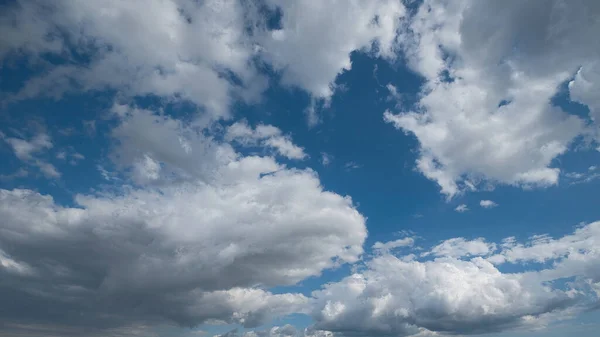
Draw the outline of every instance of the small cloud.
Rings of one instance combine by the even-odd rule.
[[[47,153],[49,149],[53,148],[53,144],[49,135],[44,132],[40,132],[34,136],[28,139],[23,135],[17,131],[12,133],[18,134],[19,138],[12,137],[8,137],[3,133],[0,134],[0,138],[11,147],[15,156],[23,162],[38,168],[42,174],[48,178],[59,178],[61,175],[54,165],[45,161],[42,157],[47,157]],[[56,156],[60,158],[61,154],[60,153]]]
[[[391,84],[387,84],[386,87],[389,93],[386,99],[388,101],[393,101],[397,103],[397,105],[401,102],[402,98],[402,94],[398,92],[397,87]]]
[[[33,155],[34,154],[42,152],[53,147],[53,145],[48,135],[44,133],[40,133],[35,136],[29,140],[23,139],[18,138],[6,137],[2,133],[2,137],[6,143],[7,143],[11,146],[16,157],[24,161],[31,160]]]
[[[28,176],[28,171],[23,168],[21,168],[14,173],[7,175],[0,175],[0,181],[4,181],[16,179],[21,178]]]
[[[94,137],[96,134],[96,121],[94,120],[91,120],[87,121],[83,121],[83,124],[85,132],[89,135],[87,136]]]
[[[254,128],[250,127],[246,121],[242,120],[231,125],[226,129],[225,138],[228,141],[234,141],[245,146],[261,146],[271,148],[277,151],[279,155],[283,156],[289,159],[301,160],[306,158],[307,156],[303,148],[296,145],[292,142],[291,137],[287,135],[283,135],[280,129],[274,126],[260,124]]]
[[[455,212],[456,211],[460,213],[461,213],[465,212],[469,210],[468,206],[465,204],[461,204],[459,205],[455,208]]]
[[[568,178],[575,179],[580,179],[585,176],[584,175],[583,173],[573,172],[569,172],[564,175]]]
[[[58,171],[55,166],[49,163],[42,161],[36,161],[35,164],[40,170],[43,174],[45,176],[48,178],[60,178],[61,174]]]
[[[493,208],[498,206],[498,204],[491,200],[481,200],[479,204],[481,207],[486,208]]]
[[[388,252],[391,250],[402,247],[411,247],[414,245],[414,241],[415,241],[413,237],[406,237],[404,238],[384,243],[382,242],[376,242],[373,246],[372,248],[377,251],[382,252]]]
[[[576,184],[587,183],[600,178],[600,174],[597,166],[589,166],[587,171],[581,172],[569,172],[564,174],[564,177],[570,180],[570,184],[572,185]]]
[[[324,152],[321,152],[321,164],[324,166],[328,166],[333,160],[333,156]]]
[[[359,164],[354,161],[349,161],[351,162],[347,162],[344,166],[345,170],[348,171],[354,169],[356,169],[361,167],[363,166]]]
[[[415,213],[417,214],[413,214],[413,218],[418,218],[416,219],[421,218],[425,216],[419,213]]]

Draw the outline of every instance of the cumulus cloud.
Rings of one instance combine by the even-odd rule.
[[[487,243],[482,239],[467,241],[461,238],[448,240],[432,249],[437,258],[424,261],[409,259],[387,253],[378,255],[366,262],[366,269],[355,273],[339,282],[328,284],[312,294],[312,315],[316,321],[314,329],[320,329],[343,335],[374,335],[397,336],[449,334],[475,334],[522,328],[535,328],[597,306],[600,299],[597,292],[600,277],[599,258],[596,241],[600,238],[600,222],[595,222],[579,228],[572,234],[556,239],[545,236],[534,237],[527,244],[519,244],[512,238],[506,239],[502,245]],[[503,272],[496,267],[505,261],[518,262],[528,261],[555,262],[545,269],[537,271],[529,270],[513,273]],[[498,246],[505,247],[496,256],[464,258],[476,255],[487,255]],[[562,286],[554,280],[573,279]]]
[[[318,1],[305,0],[292,2],[281,2],[268,0],[269,6],[282,10],[281,28],[274,31],[262,43],[265,59],[283,72],[282,83],[300,87],[319,98],[329,99],[335,90],[334,81],[340,72],[351,69],[350,53],[356,50],[363,50],[390,59],[395,59],[395,39],[406,10],[400,1],[380,0],[365,2],[342,2],[334,0]]]
[[[0,190],[0,215],[3,219],[0,238],[2,283],[0,291],[11,307],[0,308],[3,320],[103,328],[137,324],[174,323],[189,326],[212,320],[256,326],[275,316],[304,311],[307,299],[302,294],[272,294],[262,288],[283,285],[290,285],[344,263],[354,263],[359,259],[366,234],[365,219],[354,207],[351,199],[323,190],[316,173],[311,170],[288,169],[270,157],[241,156],[228,145],[216,141],[193,125],[146,110],[116,106],[118,124],[111,133],[115,141],[112,158],[121,172],[130,172],[136,185],[88,195],[76,195],[73,206],[62,206],[50,196],[27,189]]]
[[[125,3],[110,0],[83,2],[61,0],[48,4],[42,1],[20,1],[3,7],[0,23],[3,33],[0,61],[19,55],[38,61],[50,54],[69,57],[70,62],[45,68],[40,76],[30,79],[12,99],[24,99],[43,95],[58,98],[68,91],[115,89],[123,95],[141,96],[150,95],[190,101],[205,109],[212,118],[228,117],[232,100],[257,101],[268,85],[268,80],[257,67],[257,61],[266,63],[282,74],[282,83],[304,89],[313,97],[311,122],[318,122],[317,108],[329,101],[335,90],[334,82],[338,74],[351,68],[350,54],[355,51],[362,51],[389,59],[395,59],[395,41],[405,9],[401,2],[392,0],[347,3],[334,0],[317,2],[305,0],[292,3],[271,1],[264,3],[269,10],[282,14],[279,26],[273,29],[267,24],[272,18],[257,4],[232,0],[190,1],[133,1]],[[85,61],[77,62],[79,55],[85,55]],[[142,11],[149,15],[136,15]]]
[[[479,204],[481,207],[486,208],[493,208],[498,206],[498,204],[491,200],[481,200]]]
[[[351,2],[334,0],[318,1],[307,0],[288,2],[268,0],[270,8],[280,10],[282,15],[280,26],[261,39],[262,57],[282,74],[281,84],[298,87],[308,92],[311,96],[311,102],[305,111],[308,125],[313,126],[321,122],[319,109],[329,107],[332,96],[338,88],[335,84],[336,77],[344,71],[352,69],[350,54],[355,51],[361,51],[390,60],[396,59],[396,37],[406,11],[402,2],[393,0],[383,0]]]
[[[567,6],[561,1],[525,3],[516,1],[500,5],[493,1],[458,1],[430,0],[421,5],[400,41],[411,67],[425,78],[420,100],[414,109],[397,113],[385,112],[384,119],[399,129],[416,136],[420,144],[420,156],[417,161],[417,168],[428,178],[438,183],[443,193],[450,197],[464,190],[469,185],[477,186],[482,181],[528,187],[554,185],[558,183],[560,169],[552,166],[553,159],[567,151],[573,138],[585,132],[584,122],[581,118],[567,114],[550,102],[558,92],[560,85],[576,75],[570,86],[572,98],[589,105],[592,118],[597,118],[594,108],[597,103],[593,96],[596,73],[596,56],[600,51],[600,46],[593,37],[600,24],[595,19],[600,9],[595,1],[583,1]]]
[[[236,1],[138,1],[124,2],[106,0],[89,2],[69,1],[58,1],[48,4],[42,1],[19,1],[3,10],[0,23],[8,32],[5,38],[12,41],[0,55],[7,57],[16,52],[35,58],[43,57],[44,52],[63,56],[75,53],[88,56],[84,62],[72,62],[47,68],[40,76],[30,79],[13,99],[23,99],[40,95],[60,97],[66,92],[111,88],[130,95],[154,95],[191,101],[206,109],[210,116],[226,117],[233,96],[247,100],[255,100],[267,84],[267,80],[256,72],[250,59],[255,55],[254,45],[244,29],[256,26],[251,23],[253,9]],[[236,81],[227,80],[228,73],[235,76]],[[148,15],[138,15],[141,11]]]
[[[282,156],[286,157],[289,159],[303,159],[307,156],[304,151],[304,149],[294,144],[289,136],[283,135],[280,129],[271,125],[258,125],[253,129],[244,121],[240,122],[237,122],[229,126],[225,134],[225,139],[229,141],[234,141],[247,146],[256,146],[260,144],[261,146],[273,148]]]

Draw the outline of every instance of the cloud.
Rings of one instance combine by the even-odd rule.
[[[355,209],[351,199],[324,190],[315,172],[309,169],[288,169],[271,157],[241,156],[226,144],[217,142],[191,122],[187,123],[146,110],[120,106],[115,107],[117,122],[111,134],[115,141],[111,157],[120,173],[128,173],[135,184],[130,187],[128,178],[113,189],[92,194],[74,196],[74,204],[70,206],[59,205],[51,196],[26,189],[0,190],[0,217],[4,218],[0,237],[2,283],[0,290],[10,307],[0,306],[3,321],[25,324],[31,323],[103,329],[116,328],[134,324],[176,324],[191,326],[214,320],[254,327],[274,317],[306,311],[307,298],[300,294],[273,294],[263,288],[294,284],[308,277],[319,275],[323,270],[358,261],[367,234],[364,217]]]
[[[325,152],[321,152],[321,164],[324,166],[328,166],[333,160],[333,156]]]
[[[486,208],[493,208],[498,206],[498,204],[491,200],[481,200],[479,204],[481,207]]]
[[[8,57],[16,51],[37,60],[48,52],[75,60],[71,54],[86,55],[85,61],[47,67],[41,75],[30,79],[12,99],[25,99],[41,95],[59,98],[65,93],[82,90],[103,90],[107,88],[118,90],[123,95],[139,96],[152,95],[190,101],[205,109],[211,117],[227,117],[233,97],[248,101],[256,100],[267,85],[267,80],[258,74],[251,61],[255,54],[254,46],[246,32],[247,28],[257,26],[248,21],[259,18],[252,14],[253,9],[236,1],[177,2],[151,0],[126,2],[101,1],[85,2],[59,1],[48,4],[41,1],[20,1],[7,8],[0,19],[3,31],[7,29],[11,43],[1,56]],[[227,80],[227,74],[235,76],[235,81]],[[135,15],[143,11],[149,15]],[[50,44],[48,36],[52,36]]]
[[[456,258],[488,255],[492,253],[496,250],[496,244],[492,243],[487,243],[484,238],[479,238],[472,240],[467,240],[463,238],[453,238],[444,241],[437,246],[433,247],[431,251],[422,254],[421,256],[426,256],[433,255],[437,257],[449,257]]]
[[[600,172],[598,171],[598,167],[594,166],[589,166],[587,171],[579,172],[568,172],[563,175],[568,180],[570,184],[576,184],[587,183],[595,180],[600,178]]]
[[[580,227],[572,234],[554,240],[546,236],[535,237],[526,244],[519,244],[513,239],[507,239],[503,245],[487,243],[482,239],[467,241],[461,238],[447,240],[433,249],[438,257],[432,260],[422,261],[400,257],[388,253],[380,254],[365,262],[365,268],[338,282],[327,284],[312,294],[312,316],[316,322],[313,328],[325,330],[344,336],[370,335],[398,336],[448,334],[477,334],[516,329],[527,329],[538,328],[560,319],[564,319],[597,306],[600,299],[597,289],[600,282],[600,266],[596,240],[600,237],[600,221]],[[488,254],[498,246],[504,247],[500,255],[513,262],[538,261],[551,262],[539,271],[503,272],[496,267],[496,259],[477,256],[465,259],[470,256]],[[565,283],[553,281],[572,280]]]
[[[53,147],[52,143],[49,136],[45,133],[39,133],[29,140],[11,137],[7,137],[3,136],[3,140],[10,145],[16,157],[24,161],[30,160],[32,159],[32,155],[49,149]]]
[[[29,80],[10,100],[25,99],[40,96],[59,98],[67,92],[112,89],[119,91],[121,96],[138,96],[155,95],[169,99],[193,102],[207,112],[207,118],[227,118],[233,101],[256,102],[270,83],[257,64],[266,64],[280,73],[283,84],[301,88],[313,96],[311,122],[316,123],[319,119],[316,109],[328,102],[336,89],[334,83],[338,74],[351,68],[350,53],[360,51],[395,60],[395,41],[405,9],[401,2],[389,0],[349,4],[337,1],[299,1],[292,4],[268,1],[265,8],[281,14],[280,27],[270,28],[271,15],[264,15],[264,8],[253,3],[232,0],[188,1],[134,1],[123,3],[106,0],[89,2],[58,1],[48,4],[42,1],[19,1],[6,7],[0,17],[0,27],[4,33],[1,39],[0,62],[21,55],[43,66],[41,75]],[[41,62],[48,55],[67,57],[70,62],[58,65]],[[135,14],[143,11],[149,14],[143,17]]]
[[[29,140],[20,138],[11,137],[7,137],[4,133],[0,133],[0,138],[6,142],[11,148],[16,157],[22,161],[38,168],[42,174],[48,178],[59,178],[61,175],[54,165],[44,160],[40,159],[43,154],[53,147],[53,144],[50,137],[44,132],[39,132]]]
[[[394,43],[405,9],[401,2],[389,0],[378,0],[370,2],[357,2],[349,3],[332,0],[315,2],[308,0],[303,0],[292,3],[268,1],[270,6],[281,10],[281,28],[271,32],[262,42],[264,57],[277,69],[282,71],[282,83],[299,87],[319,98],[329,99],[335,90],[334,81],[340,72],[351,69],[350,53],[356,50],[372,52],[376,55],[392,59],[396,57]]]
[[[539,235],[531,237],[528,243],[522,244],[518,243],[512,238],[507,239],[504,244],[501,252],[491,258],[494,262],[499,264],[507,262],[513,263],[530,262],[542,263],[554,260],[562,260],[562,263],[578,263],[593,257],[597,259],[598,253],[595,248],[596,240],[600,235],[600,222],[595,222],[579,228],[571,235],[567,235],[559,239],[554,239],[546,235]]]
[[[247,146],[257,146],[259,143],[261,146],[273,148],[281,155],[289,159],[295,159],[299,160],[307,157],[304,151],[304,149],[294,144],[289,136],[283,135],[280,129],[271,125],[258,125],[253,129],[244,121],[240,122],[236,122],[228,127],[225,134],[225,139],[229,141],[234,141]]]
[[[455,211],[461,213],[465,212],[469,210],[468,206],[465,204],[462,204],[458,205],[455,209]]]
[[[410,66],[425,78],[419,102],[410,110],[397,113],[386,111],[383,119],[396,127],[415,136],[420,144],[420,156],[416,163],[419,170],[428,178],[438,183],[443,193],[451,197],[463,191],[470,184],[477,186],[480,182],[530,187],[543,187],[558,184],[560,169],[552,166],[553,160],[567,151],[574,138],[587,131],[581,118],[567,114],[550,102],[559,92],[560,85],[571,79],[579,71],[570,86],[572,97],[594,108],[596,101],[591,97],[596,71],[596,56],[600,51],[600,45],[593,41],[599,23],[595,20],[599,9],[595,1],[582,1],[566,7],[563,2],[535,3],[516,2],[500,6],[492,1],[458,1],[430,0],[421,5],[400,40]],[[595,118],[594,109],[590,117]]]
[[[354,161],[350,161],[350,162],[345,163],[344,167],[346,171],[348,171],[360,168],[363,166]]]
[[[405,247],[412,247],[414,244],[414,238],[410,237],[408,237],[384,243],[378,241],[373,245],[373,249],[379,251],[389,251],[396,248]]]

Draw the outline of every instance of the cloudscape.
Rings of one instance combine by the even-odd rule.
[[[87,0],[12,0],[0,2],[0,336],[333,337],[486,336],[505,337],[597,336],[600,317],[600,2],[594,0],[501,1],[485,0]]]

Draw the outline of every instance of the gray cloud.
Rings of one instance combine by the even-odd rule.
[[[73,206],[60,206],[51,197],[28,189],[0,190],[0,253],[2,281],[0,289],[6,304],[0,307],[0,318],[7,321],[45,323],[102,328],[169,322],[189,326],[212,320],[255,326],[275,316],[304,311],[307,299],[301,294],[271,294],[262,288],[293,284],[341,264],[356,262],[362,253],[362,244],[366,236],[365,219],[355,209],[350,199],[323,190],[314,171],[287,169],[270,157],[242,156],[234,152],[229,145],[217,143],[189,124],[145,110],[120,107],[119,122],[112,134],[115,139],[114,158],[123,171],[141,164],[132,174],[137,187],[126,186],[94,195],[77,195]],[[166,180],[169,184],[155,184]]]

